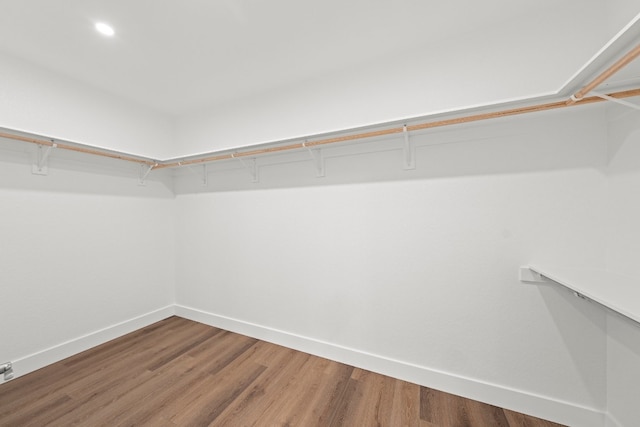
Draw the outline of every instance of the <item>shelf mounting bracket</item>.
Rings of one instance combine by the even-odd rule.
[[[569,287],[564,284],[549,278],[533,269],[529,266],[521,266],[519,270],[519,280],[524,283],[539,284],[556,284],[570,291],[575,297],[579,298],[588,302],[595,302],[590,298],[578,291]],[[607,309],[617,313],[616,311],[605,305],[598,303]],[[629,317],[624,315],[622,316]]]
[[[233,158],[239,160],[243,167],[245,169],[249,172],[252,178],[252,182],[254,183],[258,183],[259,181],[259,177],[257,163],[255,158],[252,158],[250,163],[248,165],[241,157],[237,157],[235,153],[231,154],[232,159]]]
[[[416,168],[415,159],[415,148],[414,144],[410,141],[408,129],[406,123],[403,127],[404,142],[403,153],[403,170],[412,170]]]
[[[202,165],[202,172],[201,181],[203,186],[208,186],[208,168],[206,163]],[[200,174],[194,170],[191,166],[185,165],[188,170],[195,175],[199,176],[200,178]],[[179,163],[178,161],[178,166],[183,166],[180,161]]]
[[[48,175],[48,159],[53,149],[57,148],[57,144],[52,141],[51,140],[52,144],[45,149],[43,145],[38,145],[37,152],[37,156],[36,163],[32,165],[32,174],[41,175]]]
[[[532,269],[528,266],[521,266],[519,270],[519,281],[526,283],[549,283],[552,282],[544,276],[538,272]]]
[[[323,154],[321,149],[312,149],[306,145],[306,141],[302,143],[302,147],[307,149],[314,163],[316,170],[316,177],[325,177],[325,164]]]
[[[145,186],[146,184],[146,179],[149,174],[158,164],[156,163],[152,165],[141,164],[140,166],[139,177],[139,185],[141,186]]]
[[[617,98],[601,93],[592,90],[591,94],[600,98],[631,108],[636,110],[640,110],[640,105],[634,104],[634,103]]]
[[[202,172],[203,176],[202,181],[204,187],[208,186],[208,166],[206,163],[202,165]]]

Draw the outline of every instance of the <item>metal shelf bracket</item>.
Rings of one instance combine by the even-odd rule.
[[[32,165],[32,174],[41,175],[48,175],[48,159],[50,155],[52,150],[57,147],[57,144],[52,141],[52,145],[44,149],[44,145],[38,145],[36,163]]]
[[[202,166],[202,170],[201,181],[203,186],[208,186],[208,169],[207,164],[203,164]],[[200,177],[200,174],[194,170],[191,166],[186,165],[186,168],[192,173]],[[178,166],[182,166],[179,161]]]
[[[147,166],[146,164],[142,164],[140,165],[139,178],[139,185],[141,186],[145,186],[146,184],[146,179],[149,174],[158,164],[156,163],[157,164]]]
[[[533,270],[528,266],[521,266],[519,270],[519,281],[526,283],[548,283],[550,282],[546,277],[534,270]]]
[[[316,170],[316,177],[325,177],[325,164],[323,154],[321,149],[316,149],[312,150],[311,148],[306,146],[306,141],[302,143],[302,147],[306,148],[310,155],[314,163]]]
[[[403,155],[403,170],[412,170],[416,168],[415,159],[415,148],[414,144],[410,141],[408,129],[406,123],[403,127],[404,142]]]
[[[631,108],[636,110],[640,110],[640,105],[634,104],[634,103],[617,98],[601,93],[593,91],[592,90],[591,94],[600,98]]]
[[[235,159],[239,160],[243,167],[244,168],[249,172],[252,178],[252,182],[254,183],[258,183],[259,181],[259,177],[257,163],[255,158],[252,158],[250,163],[248,165],[241,157],[237,157],[235,154],[231,154],[231,157]]]

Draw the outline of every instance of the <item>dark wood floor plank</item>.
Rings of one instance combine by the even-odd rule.
[[[420,386],[403,381],[396,381],[395,385],[396,391],[394,394],[393,409],[390,425],[394,426],[420,427]]]
[[[554,423],[550,421],[544,420],[531,416],[504,409],[503,411],[509,423],[509,427],[564,427],[560,424]]]
[[[273,424],[272,415],[267,412],[277,410],[282,399],[288,400],[289,392],[287,385],[309,358],[309,355],[291,350],[287,351],[277,351],[270,363],[269,369],[261,376],[260,381],[247,388],[243,394],[238,397],[238,401],[226,408],[219,421],[219,426],[252,425],[258,420],[262,422]]]
[[[205,355],[196,358],[195,379],[194,384],[187,390],[182,393],[175,393],[172,401],[158,409],[160,414],[173,422],[177,418],[183,413],[198,412],[198,405],[201,405],[209,399],[207,395],[218,387],[224,377],[227,367],[231,373],[236,370],[244,370],[256,364],[253,356],[270,349],[269,344],[262,342],[257,342],[250,347],[246,348],[246,340],[244,337],[231,335],[230,338],[235,339],[235,343],[231,342],[229,345],[238,344],[247,349],[231,362],[226,361],[227,358],[225,354],[218,354],[212,353],[211,357],[217,365],[221,359],[224,365],[222,369],[216,370],[215,374],[211,373],[209,369],[201,366],[205,360]]]
[[[189,426],[356,426],[463,427],[563,427],[553,423],[384,376],[180,318],[172,317],[0,386],[0,427],[27,426],[139,426],[144,425],[164,427]]]
[[[231,345],[229,345],[219,353],[220,357],[210,358],[199,365],[199,369],[203,370],[212,375],[216,375],[234,363],[236,364],[247,358],[252,358],[261,347],[262,346],[256,346],[257,340],[249,339],[243,337],[243,339],[238,339]]]
[[[421,387],[420,392],[420,418],[425,421],[438,425],[449,426],[458,426],[462,427],[467,426],[466,417],[464,410],[463,401],[458,400],[457,396],[453,396],[425,387]]]
[[[190,324],[177,320],[180,318],[171,317],[113,340],[66,359],[62,363],[68,368],[72,368],[84,365],[93,365],[107,360],[114,355],[119,354],[134,346],[138,347],[144,346],[145,342],[149,345],[153,345],[152,339],[162,339],[162,333],[166,334],[173,333],[175,326],[181,324],[184,329],[189,328]]]
[[[205,426],[211,424],[228,406],[232,404],[239,395],[252,384],[267,369],[264,365],[252,364],[253,366],[244,369],[236,375],[230,375],[223,378],[212,387],[209,393],[203,395],[199,401],[195,402],[194,409],[185,411],[171,420],[176,424],[182,426]]]
[[[322,392],[331,387],[335,379],[327,373],[327,369],[330,364],[329,360],[313,356],[310,356],[306,363],[301,369],[295,381],[291,382],[286,391],[286,393],[282,393],[281,398],[287,401],[288,405],[279,412],[276,422],[280,425],[295,426],[309,426],[311,427],[321,425],[318,409],[324,407],[329,394]]]
[[[83,383],[103,384],[106,376],[109,381],[120,372],[131,375],[137,371],[131,370],[131,366],[138,366],[138,361],[148,357],[144,351],[154,352],[152,345],[133,344],[126,348],[120,349],[119,339],[126,343],[131,343],[130,338],[140,336],[139,331],[132,333],[97,347],[106,350],[109,355],[112,347],[119,349],[121,353],[113,354],[107,361],[103,354],[92,349],[39,370],[20,378],[19,382],[13,381],[3,385],[1,390],[6,411],[11,410],[18,410],[25,405],[29,406],[34,402],[52,395],[61,390],[67,393],[71,393]],[[175,322],[163,322],[165,329],[154,332],[149,332],[149,328],[144,328],[144,334],[152,343],[163,339],[163,333],[168,333]],[[72,364],[69,368],[69,362],[74,360],[82,360],[83,364]],[[95,358],[86,358],[85,353],[93,354]],[[5,416],[0,407],[0,420]],[[130,352],[133,348],[135,353]],[[185,322],[184,326],[189,327]],[[90,362],[95,359],[95,363]]]
[[[5,415],[0,421],[0,425],[15,426],[34,426],[43,425],[50,419],[50,414],[54,414],[60,410],[66,410],[68,403],[72,402],[72,399],[66,395],[59,395],[46,400],[41,400],[34,403],[30,411],[17,412],[12,414]]]
[[[121,423],[130,416],[135,415],[140,408],[155,406],[164,393],[170,393],[173,388],[180,389],[180,382],[190,382],[189,373],[193,368],[193,363],[188,356],[184,356],[181,364],[170,372],[156,375],[152,372],[147,370],[144,375],[139,377],[138,381],[129,388],[124,390],[119,387],[110,389],[98,395],[93,401],[100,402],[100,408],[96,411],[90,411],[84,410],[87,405],[80,405],[72,418],[72,424],[91,425],[116,425]],[[76,416],[81,411],[82,417]]]
[[[205,330],[201,333],[190,337],[190,339],[175,346],[170,351],[155,359],[147,367],[150,371],[154,371],[163,367],[180,356],[188,352],[206,341],[210,340],[220,333],[220,330]]]
[[[345,421],[348,417],[350,411],[353,407],[353,403],[357,398],[357,381],[349,376],[341,390],[337,389],[335,407],[330,409],[330,413],[328,419],[328,426],[341,426],[345,425]]]
[[[480,427],[490,425],[496,427],[509,427],[509,423],[502,409],[491,405],[467,399],[465,399],[464,404],[466,412],[470,421],[470,425],[475,427],[476,426]]]

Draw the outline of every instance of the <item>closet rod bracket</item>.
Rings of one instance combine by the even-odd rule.
[[[550,281],[544,276],[540,273],[534,270],[528,266],[521,266],[519,269],[519,281],[526,283],[535,283],[539,284],[544,283],[549,283]]]
[[[252,178],[252,183],[258,183],[259,179],[258,168],[256,158],[252,158],[250,163],[248,164],[241,158],[243,157],[238,156],[234,153],[232,153],[231,158],[239,160],[243,167],[245,169],[249,172]]]
[[[302,143],[302,147],[307,149],[314,163],[316,170],[316,177],[325,177],[325,166],[324,157],[321,149],[312,149],[306,145],[306,141]]]
[[[202,172],[201,181],[203,186],[208,186],[208,165],[205,163],[206,164],[202,164]],[[191,166],[187,165],[184,165],[190,172],[197,176],[200,176],[200,174],[194,170]],[[179,163],[178,161],[178,166],[183,166],[180,161]]]
[[[406,123],[403,127],[404,144],[403,151],[403,170],[412,170],[416,168],[415,159],[415,148],[414,144],[410,141],[408,129]]]
[[[625,106],[636,110],[640,110],[640,105],[638,105],[628,101],[610,96],[606,94],[600,93],[592,90],[591,94],[602,99],[606,100]]]
[[[141,186],[145,186],[146,184],[146,179],[149,174],[158,164],[156,163],[157,164],[150,165],[142,164],[140,165],[139,180],[139,185]]]
[[[39,144],[37,150],[37,155],[36,162],[32,166],[32,174],[41,175],[48,175],[48,160],[51,153],[54,148],[57,148],[57,144],[51,141],[51,145],[44,148],[44,146]]]

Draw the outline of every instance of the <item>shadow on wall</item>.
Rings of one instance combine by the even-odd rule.
[[[631,141],[640,141],[640,111],[632,110],[628,107],[618,106],[611,106],[608,111],[608,156],[609,172],[612,174],[622,174],[630,172],[636,172],[640,169],[636,154],[640,151],[640,146],[632,146]]]
[[[606,342],[603,338],[606,332],[606,309],[593,302],[587,301],[577,297],[569,290],[554,284],[539,285],[540,292],[555,325],[565,345],[566,354],[558,354],[557,358],[570,357],[572,362],[569,366],[575,366],[577,377],[582,380],[582,384],[576,384],[589,392],[592,399],[593,407],[604,411],[603,405],[606,400],[606,367],[602,362],[606,357]],[[563,398],[570,400],[570,395]]]
[[[608,401],[608,411],[617,421],[619,426],[628,426],[637,425],[640,418],[640,410],[638,406],[638,396],[640,392],[640,325],[616,314],[610,314],[607,320],[608,332],[608,351],[607,355],[608,365],[607,379]]]

